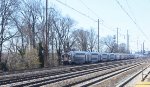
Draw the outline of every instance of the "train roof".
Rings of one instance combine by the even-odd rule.
[[[71,51],[68,53],[89,53],[86,51]]]
[[[99,52],[90,52],[93,53],[98,53],[99,55]]]

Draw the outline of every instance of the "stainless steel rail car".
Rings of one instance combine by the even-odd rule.
[[[70,51],[70,52],[62,54],[62,60],[63,64],[77,64],[92,63],[96,63],[101,61],[102,62],[107,61],[122,60],[127,59],[140,58],[144,56],[132,54],[118,53],[105,53],[93,52],[79,51]]]
[[[96,52],[92,52],[90,53],[91,57],[91,63],[96,63],[101,61],[101,57],[100,53]]]

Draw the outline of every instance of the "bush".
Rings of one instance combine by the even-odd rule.
[[[20,51],[19,53],[15,52],[11,53],[8,53],[8,55],[6,59],[7,59],[7,66],[10,71],[17,70],[27,69],[38,68],[40,64],[39,60],[38,53],[37,49],[32,49],[34,48],[30,49],[27,48],[25,51],[24,55],[20,54]]]
[[[7,71],[8,71],[8,70],[7,66],[5,62],[1,62],[0,65],[0,70]]]
[[[39,59],[38,53],[37,49],[31,48],[33,49],[27,49],[25,53],[25,57],[24,55],[25,59],[25,62],[26,68],[38,68],[40,64]]]

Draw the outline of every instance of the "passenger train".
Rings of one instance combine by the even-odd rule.
[[[122,60],[126,59],[130,59],[139,58],[140,56],[135,54],[131,54],[119,53],[105,53],[93,52],[79,51],[70,51],[70,52],[62,54],[61,58],[62,62],[62,63],[66,65],[67,64],[81,64],[90,63],[94,63],[108,61]]]

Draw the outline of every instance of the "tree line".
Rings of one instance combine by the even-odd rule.
[[[52,7],[48,8],[47,25],[48,23],[48,59],[45,58],[46,40],[45,42],[46,34],[45,36],[46,28],[45,11],[45,7],[41,0],[1,0],[0,3],[0,57],[0,65],[1,69],[10,70],[28,69],[44,67],[51,67],[61,65],[61,54],[64,52],[68,52],[72,50],[91,51],[97,51],[97,34],[94,30],[96,29],[91,28],[87,30],[82,28],[76,28],[76,21],[71,18],[67,16],[63,16],[60,11],[55,8],[57,7]],[[125,53],[126,51],[126,44],[122,43],[122,44],[117,45],[115,39],[111,36],[106,36],[108,37],[101,38],[100,45],[101,52],[120,52]]]

